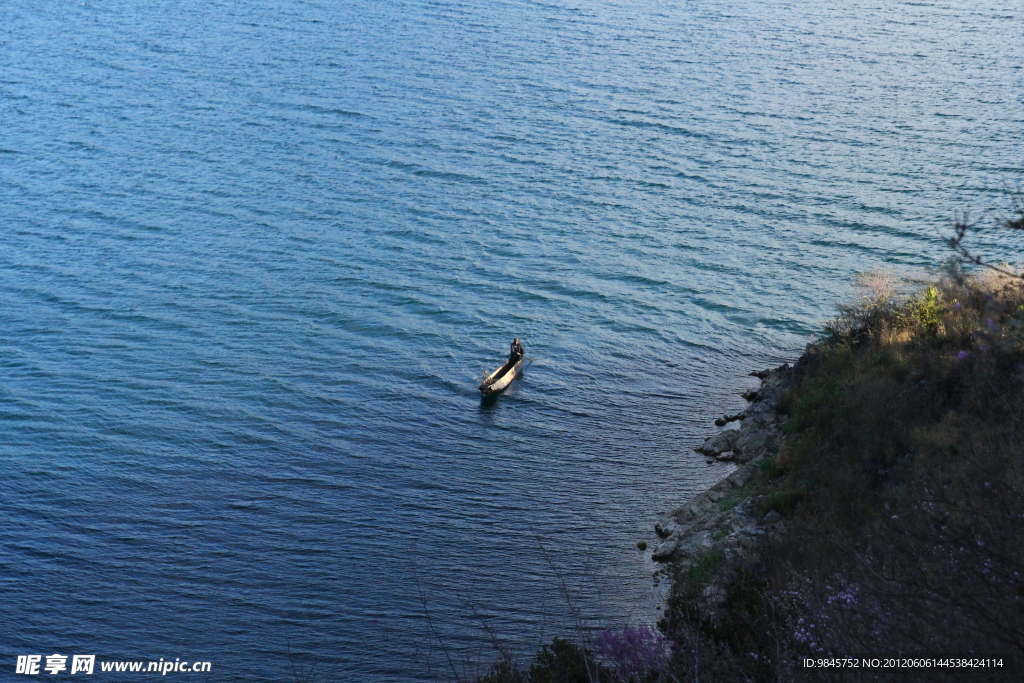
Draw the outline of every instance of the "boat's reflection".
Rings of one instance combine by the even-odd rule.
[[[480,400],[480,408],[482,411],[489,412],[493,411],[499,400],[501,394],[498,393],[492,394],[481,395]]]

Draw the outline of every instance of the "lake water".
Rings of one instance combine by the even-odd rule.
[[[437,635],[459,661],[491,658],[485,622],[504,643],[523,652],[573,624],[558,579],[578,593],[588,626],[655,619],[654,565],[634,544],[651,537],[654,517],[728,471],[692,453],[719,413],[739,407],[749,371],[793,359],[848,293],[852,274],[886,265],[921,268],[946,256],[936,234],[961,210],[1005,209],[1022,173],[1024,46],[1017,2],[885,2],[482,0],[475,2],[182,1],[10,2],[0,4],[0,459],[0,653],[7,668],[17,654],[92,653],[102,659],[211,660],[214,681],[290,680],[287,649],[327,681],[432,680],[427,660],[441,666]],[[511,337],[521,336],[534,363],[499,401],[482,404],[475,382],[504,359]]]

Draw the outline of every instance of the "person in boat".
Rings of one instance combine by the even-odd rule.
[[[518,338],[514,338],[510,348],[510,361],[518,362],[525,354],[525,350]]]

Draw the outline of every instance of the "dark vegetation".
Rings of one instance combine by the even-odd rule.
[[[480,680],[489,683],[634,681],[965,680],[1024,680],[1024,281],[1012,267],[988,265],[963,246],[969,227],[964,221],[948,243],[961,257],[926,282],[908,283],[886,273],[865,278],[866,297],[842,310],[819,342],[809,346],[781,408],[788,416],[779,452],[763,461],[759,476],[742,489],[742,497],[752,496],[756,515],[782,517],[747,562],[720,585],[725,600],[712,612],[701,598],[724,560],[714,552],[678,572],[660,629],[664,642],[649,641],[640,669],[627,667],[601,647],[586,647],[558,639],[538,653],[527,670],[503,662]],[[803,657],[848,657],[865,655],[1002,657],[1003,668],[851,671],[804,668]],[[1005,228],[1024,229],[1024,213],[1017,207],[1017,219],[1002,222]],[[741,502],[735,495],[720,502],[723,509]],[[973,276],[962,271],[965,263],[980,267]]]

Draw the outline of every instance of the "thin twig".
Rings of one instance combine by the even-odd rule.
[[[457,682],[461,679],[449,652],[443,640],[434,627],[432,619],[422,587],[418,575],[415,579],[417,590],[424,612],[427,621],[428,629],[432,637],[437,640],[443,652]]]

